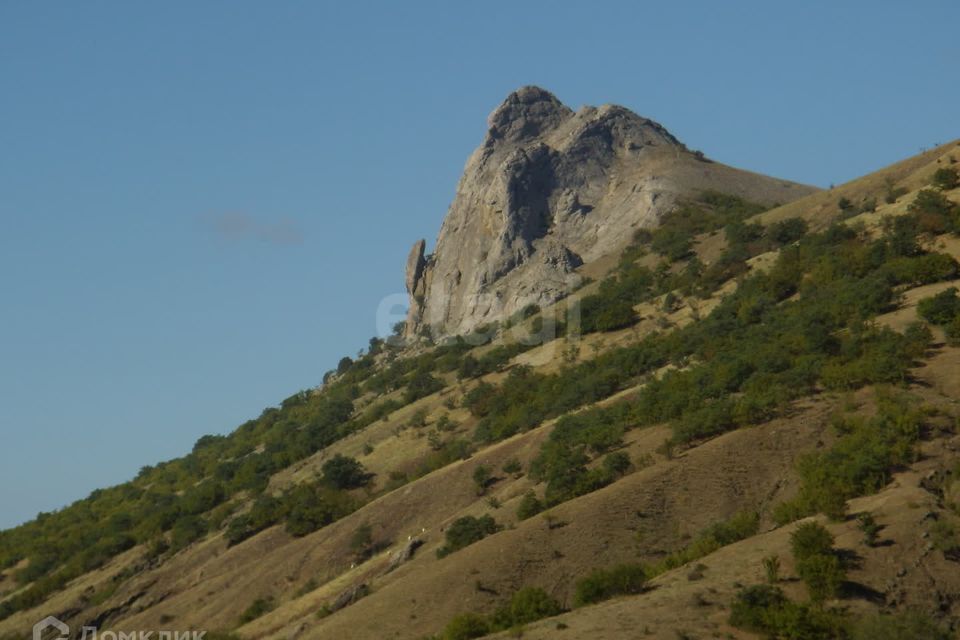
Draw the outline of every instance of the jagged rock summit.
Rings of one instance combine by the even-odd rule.
[[[790,201],[812,192],[813,188],[735,169],[705,159],[702,154],[691,152],[662,126],[619,106],[584,107],[574,112],[546,90],[528,85],[510,94],[490,115],[485,139],[468,160],[454,200],[441,227],[434,253],[428,257],[423,239],[414,244],[407,262],[406,287],[411,299],[405,334],[409,338],[426,335],[435,339],[468,333],[479,325],[507,317],[534,303],[542,306],[562,298],[579,283],[578,266],[621,250],[639,228],[656,226],[661,216],[675,206],[678,199],[704,189],[715,189],[770,204]]]

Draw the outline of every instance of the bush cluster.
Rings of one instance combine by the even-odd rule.
[[[833,546],[834,538],[823,526],[815,522],[808,522],[798,526],[791,534],[791,547],[797,572],[806,585],[812,602],[819,603],[838,595],[846,576],[845,568]]]
[[[951,287],[932,297],[921,299],[918,304],[918,314],[932,324],[944,326],[949,343],[955,345],[960,344],[960,298],[957,294],[957,287]]]
[[[519,628],[523,625],[548,617],[552,617],[561,614],[564,610],[560,603],[541,588],[526,587],[516,591],[509,601],[500,607],[490,617],[474,613],[459,614],[451,620],[437,640],[468,640],[504,630]]]
[[[839,436],[830,449],[806,454],[799,459],[797,467],[801,480],[801,488],[796,498],[778,505],[774,511],[774,518],[781,524],[819,512],[838,519],[844,515],[846,500],[877,491],[888,483],[892,472],[917,459],[916,445],[923,434],[925,413],[905,394],[888,391],[877,393],[878,414],[870,419],[858,415],[840,416],[834,420],[834,427]]]
[[[464,516],[454,521],[447,529],[445,533],[446,544],[437,550],[437,558],[442,558],[501,530],[503,528],[489,515],[485,515],[478,518],[473,516]]]
[[[578,607],[603,601],[619,595],[628,595],[641,593],[645,589],[648,578],[647,571],[641,564],[622,564],[607,568],[595,570],[582,579],[578,580],[575,587],[574,606]]]

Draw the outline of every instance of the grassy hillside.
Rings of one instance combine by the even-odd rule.
[[[616,638],[639,629],[651,637],[882,637],[876,629],[917,628],[913,637],[932,637],[960,621],[954,563],[960,559],[960,468],[954,452],[958,424],[960,304],[953,289],[960,275],[960,193],[955,182],[960,146],[952,143],[846,185],[770,210],[719,191],[705,191],[667,216],[656,230],[640,232],[623,254],[583,266],[593,281],[551,308],[535,308],[439,346],[373,339],[361,358],[344,358],[320,389],[298,392],[226,436],[205,436],[185,457],[142,470],[136,478],[0,535],[0,634],[18,635],[47,614],[111,629],[195,628],[234,633],[241,637],[468,638],[491,634]],[[834,539],[804,557],[793,540],[812,522],[823,523]]]

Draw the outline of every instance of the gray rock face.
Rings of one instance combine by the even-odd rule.
[[[330,612],[335,612],[348,606],[354,603],[358,600],[368,595],[370,591],[369,587],[365,582],[358,585],[350,587],[339,594],[329,606]]]
[[[582,264],[623,249],[638,228],[651,227],[683,196],[701,189],[716,189],[758,200],[786,202],[811,192],[810,188],[725,167],[691,153],[662,126],[619,106],[584,107],[575,113],[547,91],[536,87],[524,87],[511,94],[489,117],[487,134],[479,148],[469,158],[454,200],[441,227],[434,254],[426,257],[424,240],[415,243],[407,263],[406,284],[411,300],[406,337],[425,335],[435,338],[466,334],[481,324],[509,316],[531,304],[547,305],[563,297],[581,281],[576,269]]]
[[[392,571],[401,565],[412,559],[417,549],[423,545],[424,541],[419,538],[412,538],[390,556],[386,572]]]

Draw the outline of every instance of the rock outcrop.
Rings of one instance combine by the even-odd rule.
[[[390,556],[386,572],[392,571],[412,559],[417,549],[423,545],[424,541],[419,538],[411,538]]]
[[[426,335],[436,338],[468,333],[479,325],[508,316],[532,304],[543,306],[564,297],[581,279],[576,270],[582,264],[619,251],[639,228],[650,227],[683,196],[704,189],[716,189],[764,202],[786,202],[811,192],[812,188],[741,171],[702,159],[702,154],[692,153],[662,126],[619,106],[584,107],[574,113],[547,90],[526,86],[511,94],[489,117],[487,134],[479,148],[469,158],[454,199],[441,228],[434,253],[427,257],[423,239],[415,243],[407,263],[406,284],[411,302],[406,328],[407,337]]]

